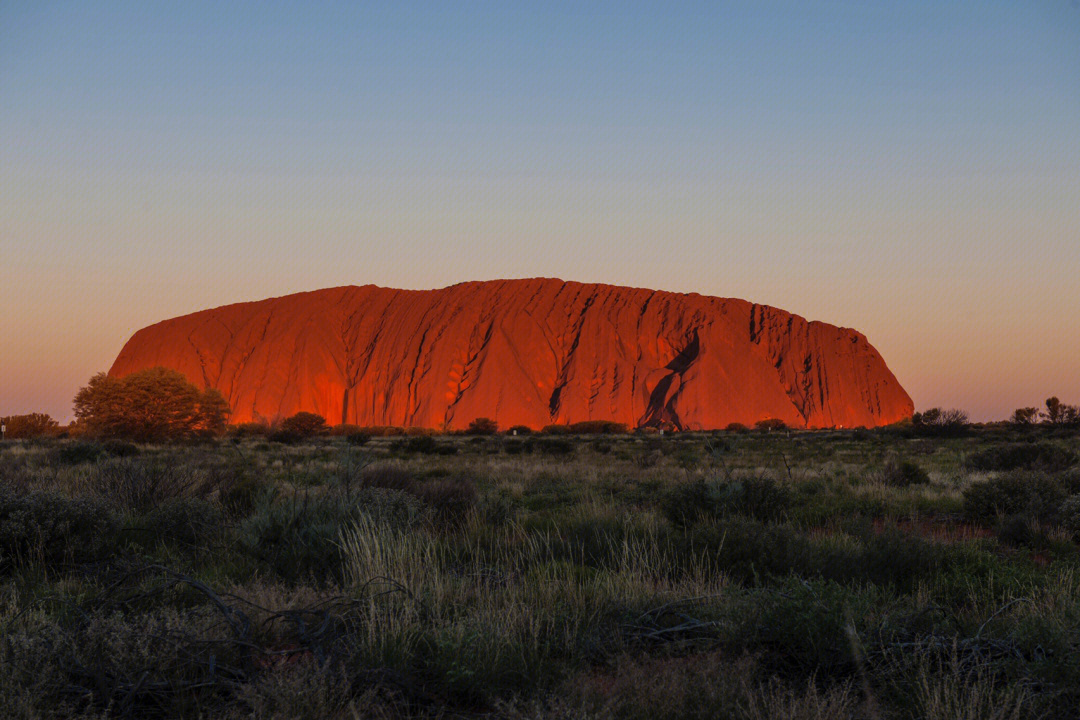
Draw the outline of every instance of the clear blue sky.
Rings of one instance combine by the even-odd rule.
[[[74,391],[94,372],[106,369],[129,335],[144,324],[210,306],[344,283],[434,288],[465,280],[542,275],[746,298],[866,332],[921,407],[949,404],[988,420],[1054,393],[1080,403],[1080,4],[1072,0],[1010,2],[454,3],[0,2],[0,414],[44,410],[66,419]]]

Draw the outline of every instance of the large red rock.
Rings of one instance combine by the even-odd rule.
[[[863,334],[740,300],[544,279],[468,282],[439,290],[411,291],[368,286],[334,288],[212,309],[158,323],[137,332],[123,348],[109,374],[120,376],[159,364],[182,371],[196,385],[220,389],[233,407],[232,421],[271,420],[303,411],[319,413],[331,423],[461,429],[478,417],[493,417],[503,429],[516,423],[532,427],[589,420],[611,420],[635,426],[710,429],[774,418],[796,427],[879,426],[911,417],[914,404]]]

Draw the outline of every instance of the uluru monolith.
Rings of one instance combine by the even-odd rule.
[[[860,332],[804,319],[779,309],[740,300],[548,279],[466,282],[439,290],[400,290],[372,286],[332,288],[216,308],[161,322],[138,331],[123,348],[109,372],[116,377],[157,365],[180,370],[196,385],[219,389],[232,405],[232,423],[278,419],[302,411],[318,413],[332,423],[461,429],[478,417],[492,418],[503,428],[518,424],[533,427],[596,420],[687,430],[719,428],[777,418],[792,427],[874,427],[911,418],[914,404],[875,349]]]

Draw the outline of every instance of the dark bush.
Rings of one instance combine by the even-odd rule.
[[[114,523],[112,515],[102,503],[85,497],[72,497],[50,492],[20,493],[7,486],[0,485],[0,569],[28,562],[43,562],[51,564],[73,561],[77,562],[97,559],[109,546],[113,536]]]
[[[325,418],[318,414],[301,411],[282,421],[279,430],[285,433],[290,433],[305,438],[323,434],[328,430]]]
[[[941,437],[956,437],[964,435],[969,428],[967,415],[963,411],[955,409],[944,410],[940,408],[932,408],[921,413],[915,413],[912,420],[912,427],[916,434],[924,436]]]
[[[1019,469],[1040,470],[1051,472],[1062,471],[1076,464],[1077,456],[1075,452],[1050,443],[1018,443],[993,447],[968,456],[965,463],[970,469],[982,471],[1007,471]]]
[[[564,435],[572,433],[568,425],[550,424],[542,428],[540,432],[543,434],[552,435]]]
[[[416,482],[412,473],[403,468],[389,465],[378,464],[364,468],[360,475],[360,486],[367,487],[390,489],[408,492]]]
[[[577,434],[623,434],[627,432],[627,425],[611,421],[597,421],[585,421],[574,423],[569,426],[569,432]]]
[[[449,518],[463,517],[476,503],[478,494],[476,484],[472,479],[459,478],[440,478],[421,481],[414,484],[409,492],[433,510],[438,516]]]
[[[1033,525],[1032,519],[1022,514],[1017,514],[1007,518],[1002,522],[997,531],[998,540],[1006,545],[1017,547],[1031,546],[1035,544],[1035,540],[1038,534]]]
[[[238,437],[267,437],[271,434],[272,430],[269,424],[258,422],[247,422],[235,425],[230,428],[230,433]]]
[[[439,444],[433,436],[429,435],[412,436],[404,441],[395,441],[395,448],[407,453],[436,454],[439,449]]]
[[[761,520],[777,520],[786,514],[792,503],[791,493],[787,487],[768,477],[750,477],[748,478],[707,484],[707,498],[716,511],[723,514],[741,514]]]
[[[341,580],[340,532],[363,514],[378,522],[406,526],[422,521],[426,512],[416,497],[398,488],[371,486],[351,495],[297,496],[278,498],[269,493],[261,497],[257,512],[242,522],[240,528],[240,547],[289,581],[312,579],[318,581]],[[387,479],[391,474],[383,473],[382,478]]]
[[[204,499],[189,497],[167,500],[145,516],[146,528],[159,540],[180,542],[191,545],[206,542],[221,531],[222,512],[216,505]]]
[[[656,466],[662,459],[664,455],[661,449],[652,445],[648,445],[634,456],[634,464],[640,469],[647,469]]]
[[[256,506],[259,496],[266,491],[267,486],[252,477],[241,472],[237,472],[223,479],[218,490],[217,500],[226,516],[233,518],[243,517],[251,513]]]
[[[341,563],[338,543],[341,530],[355,517],[356,510],[355,503],[332,497],[293,496],[279,501],[271,494],[267,494],[254,514],[241,523],[239,535],[240,548],[265,564],[277,574],[290,581],[340,579]]]
[[[726,432],[733,433],[737,433],[741,434],[749,432],[749,427],[742,423],[734,422],[728,424],[725,429]]]
[[[1080,494],[1072,494],[1062,504],[1059,510],[1059,524],[1075,539],[1080,538]]]
[[[375,466],[365,469],[360,478],[361,486],[365,488],[379,488],[403,492],[416,498],[429,507],[441,517],[454,517],[461,516],[477,502],[477,490],[475,481],[467,478],[448,478],[444,477],[423,479],[419,479],[404,469],[388,466]]]
[[[771,418],[758,421],[755,424],[755,429],[767,432],[782,431],[787,429],[787,425],[783,420],[775,418]]]
[[[963,492],[964,513],[972,521],[986,523],[1000,516],[1023,515],[1032,520],[1053,522],[1067,494],[1062,484],[1058,479],[1043,473],[1032,473],[1015,471],[993,479],[972,484]]]
[[[267,439],[270,441],[286,445],[294,445],[302,441],[304,437],[297,433],[284,430],[275,430],[269,434]]]
[[[205,497],[215,490],[220,478],[204,475],[190,465],[158,462],[149,463],[126,459],[109,461],[100,465],[87,481],[87,486],[100,497],[115,507],[136,512],[146,512],[174,499],[189,497]]]
[[[508,454],[514,454],[531,453],[533,449],[534,443],[530,440],[511,440],[504,441],[502,448]]]
[[[107,440],[102,446],[103,451],[113,457],[118,457],[123,458],[138,455],[140,451],[137,445],[132,443],[120,440]]]
[[[530,427],[523,425],[516,425],[509,427],[505,434],[512,435],[528,435],[532,433],[532,429]]]
[[[406,435],[405,429],[397,426],[365,426],[361,431],[373,437],[384,437],[401,436]]]
[[[480,417],[473,420],[466,429],[466,434],[479,435],[491,435],[497,433],[498,429],[497,422],[489,418],[484,417]]]
[[[567,455],[574,453],[574,445],[570,440],[561,438],[541,438],[536,443],[536,447],[540,452],[550,455]]]
[[[58,461],[65,464],[72,465],[88,462],[93,462],[100,458],[104,451],[101,445],[93,442],[78,441],[73,443],[63,445],[56,453],[56,457]]]
[[[675,487],[666,494],[660,505],[668,519],[677,524],[685,524],[702,515],[739,515],[761,520],[775,521],[783,518],[792,505],[792,494],[788,488],[767,477],[751,477],[725,481],[698,481]]]
[[[930,480],[928,473],[921,466],[911,461],[893,457],[888,460],[880,472],[879,476],[882,482],[893,487],[907,487],[912,485],[927,484]]]
[[[354,432],[345,436],[348,443],[352,445],[359,446],[367,444],[371,437],[369,434],[362,432]]]

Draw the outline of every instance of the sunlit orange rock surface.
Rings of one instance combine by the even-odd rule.
[[[590,420],[609,420],[637,426],[707,429],[774,418],[796,427],[870,427],[897,422],[913,415],[912,401],[866,338],[859,332],[805,319],[774,308],[738,300],[548,279],[469,282],[438,290],[412,291],[367,286],[334,288],[218,308],[168,320],[138,331],[123,348],[109,374],[120,376],[158,364],[179,370],[197,385],[220,389],[233,407],[232,421],[272,420],[303,411],[319,413],[331,423],[461,429],[477,417],[493,417],[503,429],[517,423],[533,427]]]

